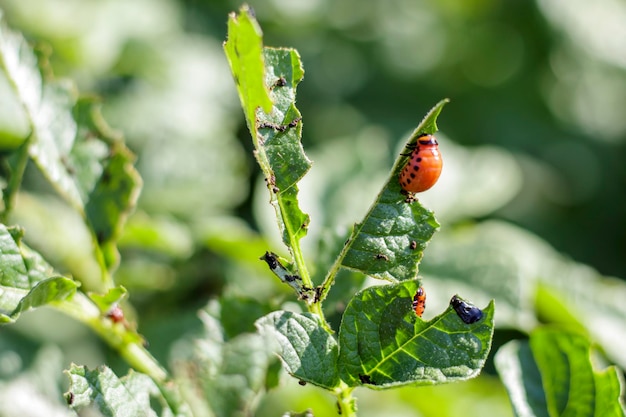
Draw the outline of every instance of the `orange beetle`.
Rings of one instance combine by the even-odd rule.
[[[443,162],[438,147],[438,143],[434,136],[428,134],[424,134],[419,137],[411,154],[410,159],[400,173],[399,180],[401,186],[406,192],[417,193],[425,191],[431,188],[437,181],[440,176]]]
[[[415,313],[418,317],[422,317],[426,304],[426,295],[425,291],[423,287],[419,287],[413,299],[413,301],[412,306],[415,312]]]

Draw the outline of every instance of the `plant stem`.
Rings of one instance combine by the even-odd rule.
[[[80,292],[77,292],[72,299],[55,304],[56,308],[90,327],[94,331],[108,344],[114,349],[134,368],[140,372],[147,374],[158,383],[164,382],[168,377],[167,373],[139,341],[141,337],[136,333],[123,325],[116,324],[102,315],[98,308],[87,296]]]
[[[342,250],[329,270],[321,286],[321,290],[319,294],[319,303],[323,302],[329,292],[331,287],[334,283],[335,278],[340,269],[342,265],[343,260],[349,249],[352,238],[353,232],[348,240],[342,249]]]
[[[352,392],[355,388],[348,387],[343,381],[340,386],[334,391],[337,397],[337,401],[338,413],[343,417],[356,417],[356,399],[352,396]]]
[[[303,286],[310,288],[315,288],[305,263],[299,240],[294,235],[290,234],[291,248],[295,263],[302,281]],[[334,333],[330,325],[327,321],[323,312],[320,298],[311,303],[307,303],[307,307],[310,313],[317,315],[320,318],[322,327],[330,334]]]
[[[169,381],[169,376],[167,372],[139,341],[141,336],[119,323],[114,323],[103,315],[95,304],[83,293],[77,292],[72,299],[53,304],[54,307],[77,320],[87,325],[124,358],[129,365],[138,371],[151,377],[162,392],[171,410],[180,410],[181,415],[186,415],[187,406],[181,399],[180,395]]]

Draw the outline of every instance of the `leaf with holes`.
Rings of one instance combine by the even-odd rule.
[[[167,404],[155,383],[146,375],[135,372],[131,370],[127,376],[120,378],[108,367],[103,366],[95,370],[90,370],[85,367],[72,364],[69,370],[65,371],[70,380],[70,385],[65,397],[70,407],[76,410],[92,405],[105,416],[154,416],[158,414],[153,410],[150,399],[154,398],[158,400],[162,408],[166,410]]]
[[[336,388],[340,383],[337,371],[337,341],[322,327],[318,317],[308,313],[301,314],[285,311],[277,311],[260,318],[255,325],[263,332],[273,335],[280,346],[281,351],[280,356],[287,371],[296,378],[329,389]]]
[[[370,388],[381,389],[402,385],[433,385],[468,379],[477,376],[484,364],[490,349],[494,326],[494,306],[492,301],[483,311],[483,318],[471,324],[466,324],[451,306],[438,316],[427,322],[416,316],[412,308],[413,297],[418,287],[418,281],[411,280],[389,285],[370,287],[359,293],[351,300],[345,311],[339,333],[340,352],[339,357],[340,377],[350,386],[366,385]]]
[[[262,47],[262,34],[257,22],[252,16],[250,11],[245,5],[239,14],[229,16],[228,39],[223,45],[237,86],[249,129],[252,136],[257,160],[264,174],[270,194],[270,202],[274,207],[283,238],[284,243],[290,248],[294,247],[299,239],[306,235],[310,217],[300,210],[297,197],[298,191],[297,183],[311,167],[311,162],[304,153],[301,142],[302,127],[300,111],[295,107],[296,89],[304,74],[298,53],[294,49]]]
[[[403,194],[398,179],[398,175],[406,163],[408,156],[402,154],[397,160],[385,185],[363,220],[356,225],[342,253],[342,266],[362,272],[372,277],[391,281],[413,279],[417,274],[417,265],[422,258],[424,249],[439,225],[432,212],[424,207],[417,201],[413,201]],[[442,100],[429,112],[413,133],[406,145],[406,149],[410,149],[420,135],[426,133],[432,134],[437,131],[436,120],[447,100]]]

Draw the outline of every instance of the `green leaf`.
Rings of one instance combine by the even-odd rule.
[[[19,101],[29,114],[36,114],[41,105],[42,80],[37,64],[37,59],[27,42],[22,35],[11,31],[7,27],[3,16],[1,16],[0,29],[0,68],[6,77],[9,85],[16,94]]]
[[[626,414],[619,398],[623,393],[623,384],[618,369],[611,366],[602,371],[594,371],[591,360],[591,345],[589,340],[581,334],[548,328],[540,328],[532,333],[529,342],[512,341],[501,348],[496,355],[495,360],[496,367],[505,384],[517,415],[541,417],[548,416],[576,416],[580,417],[621,416]]]
[[[337,387],[340,381],[337,371],[337,365],[338,349],[336,340],[322,326],[318,317],[308,313],[301,314],[285,311],[275,311],[259,319],[255,324],[261,332],[274,336],[281,348],[280,356],[288,373],[299,379],[330,390]]]
[[[89,298],[93,301],[102,313],[107,313],[121,301],[127,295],[127,291],[123,286],[119,286],[109,289],[107,293],[103,295],[94,293],[89,294]]]
[[[372,277],[391,281],[413,279],[417,274],[417,267],[423,255],[423,251],[439,225],[432,212],[422,206],[418,201],[410,202],[403,193],[397,177],[409,158],[402,154],[397,160],[385,185],[363,220],[356,224],[342,255],[342,266],[362,272]],[[421,134],[428,133],[432,134],[437,131],[436,120],[447,100],[442,100],[429,112],[413,133],[407,143],[406,148],[410,148]]]
[[[19,313],[41,306],[55,302],[67,300],[75,294],[78,284],[74,281],[65,277],[54,277],[40,282],[32,288],[24,298],[20,302],[17,308],[11,315],[15,317]]]
[[[450,306],[443,313],[429,321],[424,321],[416,316],[412,308],[413,297],[418,287],[418,282],[413,280],[389,285],[370,287],[359,293],[348,304],[341,325],[339,336],[340,353],[339,362],[341,379],[351,386],[365,385],[379,389],[402,385],[433,385],[468,379],[477,376],[484,364],[490,349],[493,332],[494,305],[492,301],[483,311],[483,318],[472,324],[465,324]]]
[[[474,224],[463,224],[443,232],[428,246],[428,255],[420,265],[420,273],[434,294],[458,291],[477,301],[484,301],[493,298],[498,302],[498,324],[528,331],[536,326],[538,313],[540,319],[584,327],[594,340],[599,342],[611,360],[622,368],[626,367],[626,303],[626,284],[624,280],[603,276],[589,266],[574,262],[566,258],[543,240],[528,231],[502,221],[492,220]]]
[[[520,242],[520,232],[525,232],[500,222],[489,221],[481,223],[461,225],[441,232],[428,247],[428,255],[420,265],[420,274],[435,292],[460,291],[475,300],[487,300],[492,298],[498,301],[498,323],[523,329],[530,330],[536,323],[532,296],[538,271],[537,264],[545,260],[537,253],[537,247],[532,247],[527,240]]]
[[[115,240],[128,213],[135,205],[141,181],[133,166],[134,156],[125,146],[119,136],[112,133],[100,116],[98,108],[91,99],[77,100],[74,85],[63,81],[44,81],[37,65],[37,59],[20,34],[12,33],[1,23],[0,28],[0,65],[25,113],[30,125],[31,135],[28,145],[29,154],[44,175],[57,190],[86,220],[103,251],[107,267],[114,265],[117,259],[115,250],[110,244]]]
[[[264,84],[264,64],[262,54],[263,47],[262,38],[262,30],[253,16],[248,6],[242,6],[239,14],[231,13],[228,20],[228,39],[224,44],[224,49],[234,77],[250,131],[255,133],[256,110],[260,107],[269,113],[272,103],[268,91]]]
[[[272,357],[262,349],[259,353],[259,346],[267,346],[267,341],[263,338],[256,334],[242,334],[225,345],[222,354],[222,362],[219,368],[219,374],[214,378],[204,380],[204,392],[210,403],[210,407],[220,416],[228,417],[247,409],[251,408],[264,388],[269,364],[272,362]]]
[[[229,19],[229,29],[228,38],[224,46],[239,93],[255,148],[255,155],[266,180],[270,194],[270,202],[274,206],[284,242],[290,249],[296,246],[299,239],[306,235],[310,217],[300,210],[297,198],[297,183],[310,168],[311,162],[304,153],[301,143],[301,115],[295,106],[296,88],[304,74],[298,53],[292,49],[262,48],[262,40],[260,28],[251,15],[248,8],[244,6],[239,15],[232,14]]]
[[[142,181],[134,167],[135,155],[125,146],[121,137],[112,132],[101,116],[99,103],[91,99],[80,99],[74,108],[74,112],[78,125],[78,133],[74,145],[68,158],[68,165],[75,175],[81,193],[86,203],[84,207],[87,219],[100,244],[118,239],[122,225],[130,211],[135,207]]]
[[[117,417],[126,416],[157,416],[156,412],[151,408],[150,397],[159,399],[162,407],[166,407],[166,403],[157,387],[149,377],[131,370],[128,375],[120,379],[108,367],[104,366],[92,371],[83,366],[72,364],[69,370],[65,371],[70,380],[70,387],[65,397],[69,405],[75,410],[79,410],[89,405],[93,405],[105,416]]]
[[[509,393],[510,400],[518,416],[549,417],[545,395],[540,372],[535,361],[534,361],[532,352],[528,343],[514,340],[501,347],[496,354],[495,359],[495,364],[499,374]]]
[[[173,363],[176,376],[195,415],[206,415],[207,410],[211,410],[216,417],[227,417],[237,415],[253,415],[260,394],[265,388],[269,378],[275,377],[276,347],[268,337],[257,333],[243,333],[227,341],[220,320],[220,316],[232,314],[216,302],[211,302],[208,307],[200,312],[200,317],[204,325],[204,333],[195,339],[178,342]]]
[[[55,276],[53,269],[42,259],[40,255],[21,244],[22,230],[17,228],[8,228],[4,225],[0,224],[0,283],[0,322],[14,322],[21,312],[50,303],[67,299],[72,297],[78,286],[76,282],[68,278]]]

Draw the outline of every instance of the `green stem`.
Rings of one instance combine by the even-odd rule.
[[[323,301],[327,296],[330,289],[334,283],[336,276],[340,269],[342,265],[343,260],[349,249],[350,245],[354,231],[344,246],[342,250],[329,270],[322,284],[321,285],[321,289],[319,293],[319,303],[323,302]]]
[[[303,286],[310,288],[314,288],[314,286],[303,256],[299,241],[290,230],[288,232],[290,237],[291,249],[295,264],[302,281]],[[317,300],[312,303],[307,303],[307,307],[310,313],[317,315],[320,319],[322,327],[330,334],[335,333],[326,319],[322,309],[321,300]],[[285,220],[283,219],[284,224],[288,224]]]
[[[352,396],[352,392],[354,388],[349,387],[344,383],[342,382],[340,387],[335,390],[337,401],[338,412],[341,417],[356,417],[356,399]]]
[[[151,377],[155,382],[163,394],[171,410],[179,410],[184,414],[188,407],[181,399],[180,393],[176,391],[173,384],[169,384],[170,378],[167,372],[139,341],[141,337],[137,333],[118,323],[114,323],[103,315],[96,305],[84,293],[78,292],[72,299],[54,304],[57,309],[90,327],[96,333],[110,346],[120,354],[134,369]]]
[[[102,338],[107,344],[120,353],[121,356],[134,368],[140,372],[147,374],[158,383],[163,383],[168,377],[167,373],[141,343],[137,341],[140,337],[134,332],[130,330],[125,326],[114,323],[103,315],[98,308],[87,296],[78,291],[71,300],[65,301],[55,304],[55,307],[63,312],[88,326]]]

